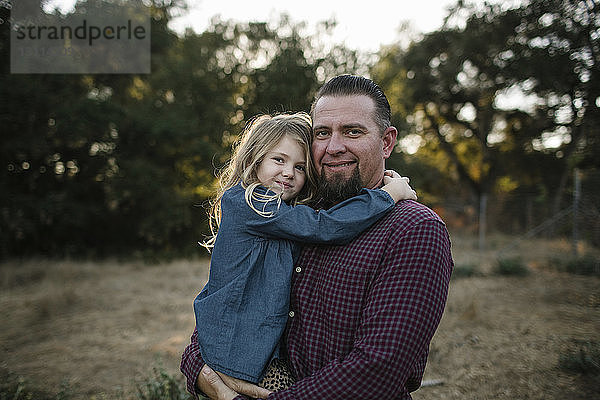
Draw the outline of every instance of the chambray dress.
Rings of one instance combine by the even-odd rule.
[[[345,244],[374,223],[394,206],[394,201],[385,191],[363,189],[360,194],[325,211],[316,211],[305,205],[291,206],[282,201],[278,206],[276,199],[263,204],[253,199],[256,209],[275,212],[273,216],[265,218],[250,208],[245,199],[245,189],[239,184],[225,192],[221,200],[222,218],[212,255],[208,282],[194,301],[194,306],[200,351],[204,361],[215,370],[254,383],[258,382],[271,359],[278,356],[278,344],[288,317],[290,284],[294,261],[298,257],[301,243]],[[274,194],[262,186],[255,190],[260,194]]]

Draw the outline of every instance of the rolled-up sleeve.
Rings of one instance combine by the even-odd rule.
[[[190,344],[186,347],[183,353],[180,368],[181,371],[186,378],[186,386],[188,391],[194,398],[198,398],[199,392],[196,387],[197,378],[202,368],[205,364],[200,353],[200,349],[198,343],[198,333],[195,328],[190,340]]]
[[[195,328],[190,340],[190,343],[183,352],[180,366],[180,370],[186,378],[186,386],[187,390],[196,400],[199,396],[204,394],[197,389],[196,384],[198,377],[202,368],[205,364],[200,353],[198,342],[198,333]],[[241,395],[237,395],[234,400],[249,400],[248,396]]]

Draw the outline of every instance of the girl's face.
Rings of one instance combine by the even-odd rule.
[[[258,166],[257,172],[257,176],[262,185],[269,188],[276,193],[282,193],[281,197],[285,202],[297,196],[305,184],[306,176],[305,153],[303,148],[297,141],[286,135],[267,153],[262,161]]]

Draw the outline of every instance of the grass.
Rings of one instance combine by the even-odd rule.
[[[590,341],[576,343],[576,347],[566,351],[559,356],[559,367],[563,370],[570,372],[585,374],[591,374],[600,375],[600,344]]]
[[[174,261],[162,264],[112,261],[94,262],[31,260],[0,263],[0,313],[3,327],[0,331],[0,400],[122,400],[188,399],[183,380],[178,368],[182,351],[187,344],[194,325],[192,301],[207,279],[208,259]],[[485,251],[478,251],[476,238],[451,235],[456,266],[444,316],[433,343],[425,379],[443,379],[446,384],[417,390],[413,399],[442,398],[468,400],[521,398],[547,400],[562,398],[592,399],[600,384],[576,381],[582,376],[600,382],[590,371],[597,360],[597,334],[600,330],[600,284],[598,275],[567,274],[567,262],[572,253],[568,241],[529,240],[503,255],[502,260],[509,260],[508,275],[497,274],[499,256],[496,250],[511,242],[511,238],[495,237]],[[575,347],[565,351],[565,342],[589,339],[596,345]],[[520,277],[517,285],[511,274],[526,267],[530,275]],[[584,267],[570,267],[569,271],[585,271]],[[12,373],[1,371],[1,366],[10,366]],[[589,372],[575,374],[577,369]]]
[[[56,394],[51,394],[37,388],[24,378],[19,376],[4,368],[0,369],[0,400],[66,400],[70,399],[69,388],[66,384],[61,385],[60,391]]]
[[[163,374],[152,374],[152,367],[157,365],[157,359],[164,360],[164,370],[172,377],[180,376],[179,363],[182,352],[194,328],[193,300],[207,279],[208,259],[180,260],[166,264],[120,263],[112,261],[94,262],[31,260],[0,264],[0,314],[3,318],[0,333],[0,365],[8,366],[16,375],[25,377],[55,396],[63,380],[68,381],[73,400],[120,398],[119,390],[128,399],[144,396],[148,398],[161,391],[157,387],[170,384],[173,397],[172,382]],[[25,381],[21,386],[27,390],[36,388]],[[14,399],[14,393],[1,399]]]
[[[135,399],[140,400],[191,400],[193,399],[187,392],[183,380],[180,375],[175,376],[168,373],[160,366],[154,368],[152,374],[144,379],[136,385],[136,394]],[[69,400],[73,398],[72,390],[68,385],[64,384],[58,393],[52,394],[42,391],[30,382],[19,376],[3,368],[0,372],[0,400]],[[129,400],[132,398],[121,394],[114,394],[109,398],[120,400]],[[101,395],[100,398],[107,398],[107,395]],[[91,396],[91,398],[97,398],[97,396]]]
[[[192,398],[185,389],[185,384],[180,375],[176,377],[167,373],[163,368],[154,368],[153,375],[147,378],[141,383],[137,385],[137,400],[192,400]]]

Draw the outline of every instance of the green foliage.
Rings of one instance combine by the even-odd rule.
[[[184,0],[151,1],[151,75],[22,75],[9,73],[10,11],[0,4],[0,209],[0,258],[39,255],[58,257],[93,257],[141,255],[146,258],[198,253],[197,243],[207,231],[205,210],[201,207],[214,192],[214,172],[224,164],[246,120],[258,113],[308,110],[314,92],[325,79],[341,73],[368,72],[387,92],[402,141],[417,137],[420,151],[407,157],[401,146],[390,158],[388,166],[410,176],[422,202],[467,214],[465,205],[483,193],[493,193],[502,205],[518,210],[501,220],[508,228],[532,218],[533,210],[543,219],[555,188],[564,188],[562,176],[575,165],[591,168],[598,164],[600,108],[594,106],[600,95],[598,68],[598,4],[581,8],[574,1],[536,0],[525,6],[507,10],[501,5],[488,5],[476,12],[465,2],[458,3],[455,13],[468,16],[464,29],[448,26],[415,40],[409,47],[391,46],[381,52],[377,61],[342,46],[326,47],[321,38],[331,34],[336,23],[326,22],[317,25],[317,33],[308,35],[305,26],[283,15],[275,26],[266,22],[238,23],[215,18],[204,32],[177,35],[167,26],[174,13],[185,7]],[[515,90],[538,99],[529,110],[498,106],[499,95]],[[555,149],[539,145],[548,134],[566,138]],[[531,200],[528,207],[506,194],[518,191]],[[85,9],[86,0],[77,5]]]
[[[167,373],[161,368],[154,368],[154,372],[153,376],[146,378],[143,383],[137,385],[137,398],[140,400],[190,400],[192,398],[186,390],[180,375],[176,378]]]
[[[564,267],[565,271],[573,274],[584,275],[591,275],[600,276],[600,258],[589,255],[578,258],[574,258],[569,260],[564,263]]]
[[[559,355],[559,361],[558,359],[559,368],[566,371],[576,373],[600,375],[600,346],[597,342],[588,341],[578,343],[574,348],[570,349]]]
[[[529,274],[529,270],[527,266],[523,263],[521,259],[517,258],[507,258],[498,260],[495,270],[497,274],[507,276],[525,276]]]
[[[0,368],[0,400],[67,400],[71,398],[68,386],[66,385],[62,385],[61,389],[55,396],[36,389],[26,380],[3,368]]]
[[[3,44],[10,43],[9,8],[0,5],[0,121],[2,127],[0,153],[0,258],[18,256],[94,257],[142,255],[150,259],[199,253],[197,243],[207,231],[205,210],[201,207],[214,192],[214,172],[224,164],[245,121],[257,113],[308,109],[311,97],[318,86],[317,70],[324,75],[341,69],[351,73],[357,64],[357,55],[341,46],[328,54],[314,37],[306,35],[302,26],[282,17],[278,27],[272,28],[266,22],[244,23],[214,19],[206,31],[178,36],[167,27],[171,16],[185,4],[182,0],[151,2],[151,31],[152,73],[147,75],[21,75],[9,73],[10,49]],[[322,24],[319,34],[330,34],[334,25]],[[75,9],[86,8],[83,0]]]
[[[140,400],[191,400],[192,398],[186,390],[184,381],[180,375],[175,376],[169,375],[161,366],[153,368],[153,374],[147,377],[141,382],[137,384],[137,394],[136,398]],[[60,391],[55,394],[51,394],[41,391],[28,381],[3,368],[0,368],[0,400],[68,400],[72,398],[72,391],[69,386],[65,384],[61,385]],[[122,393],[117,393],[115,398],[124,398]],[[104,399],[104,393],[99,397]]]
[[[471,264],[467,264],[465,265],[456,265],[453,270],[452,273],[452,278],[463,278],[472,277],[478,275],[478,270],[476,265]]]
[[[400,125],[402,140],[419,137],[419,151],[409,157],[421,159],[421,170],[416,176],[428,169],[435,168],[458,188],[451,195],[464,203],[485,194],[500,196],[514,191],[532,197],[548,192],[545,203],[553,203],[551,207],[540,207],[547,212],[556,213],[565,190],[565,184],[575,164],[588,167],[597,164],[597,157],[592,161],[591,152],[600,141],[600,108],[593,106],[600,95],[600,62],[599,53],[600,39],[596,33],[600,26],[600,5],[592,2],[588,5],[578,1],[548,0],[533,0],[510,9],[500,4],[487,4],[478,9],[470,2],[458,2],[452,12],[457,16],[467,16],[464,26],[458,27],[449,24],[414,41],[408,46],[391,46],[383,50],[371,73],[389,95],[395,119]],[[525,207],[514,207],[518,212],[508,222],[506,215],[502,220],[507,227],[524,221]],[[422,186],[428,194],[441,184],[429,173],[431,181]],[[521,101],[506,102],[516,95]],[[549,137],[560,139],[550,144]],[[527,97],[536,100],[528,105]]]

